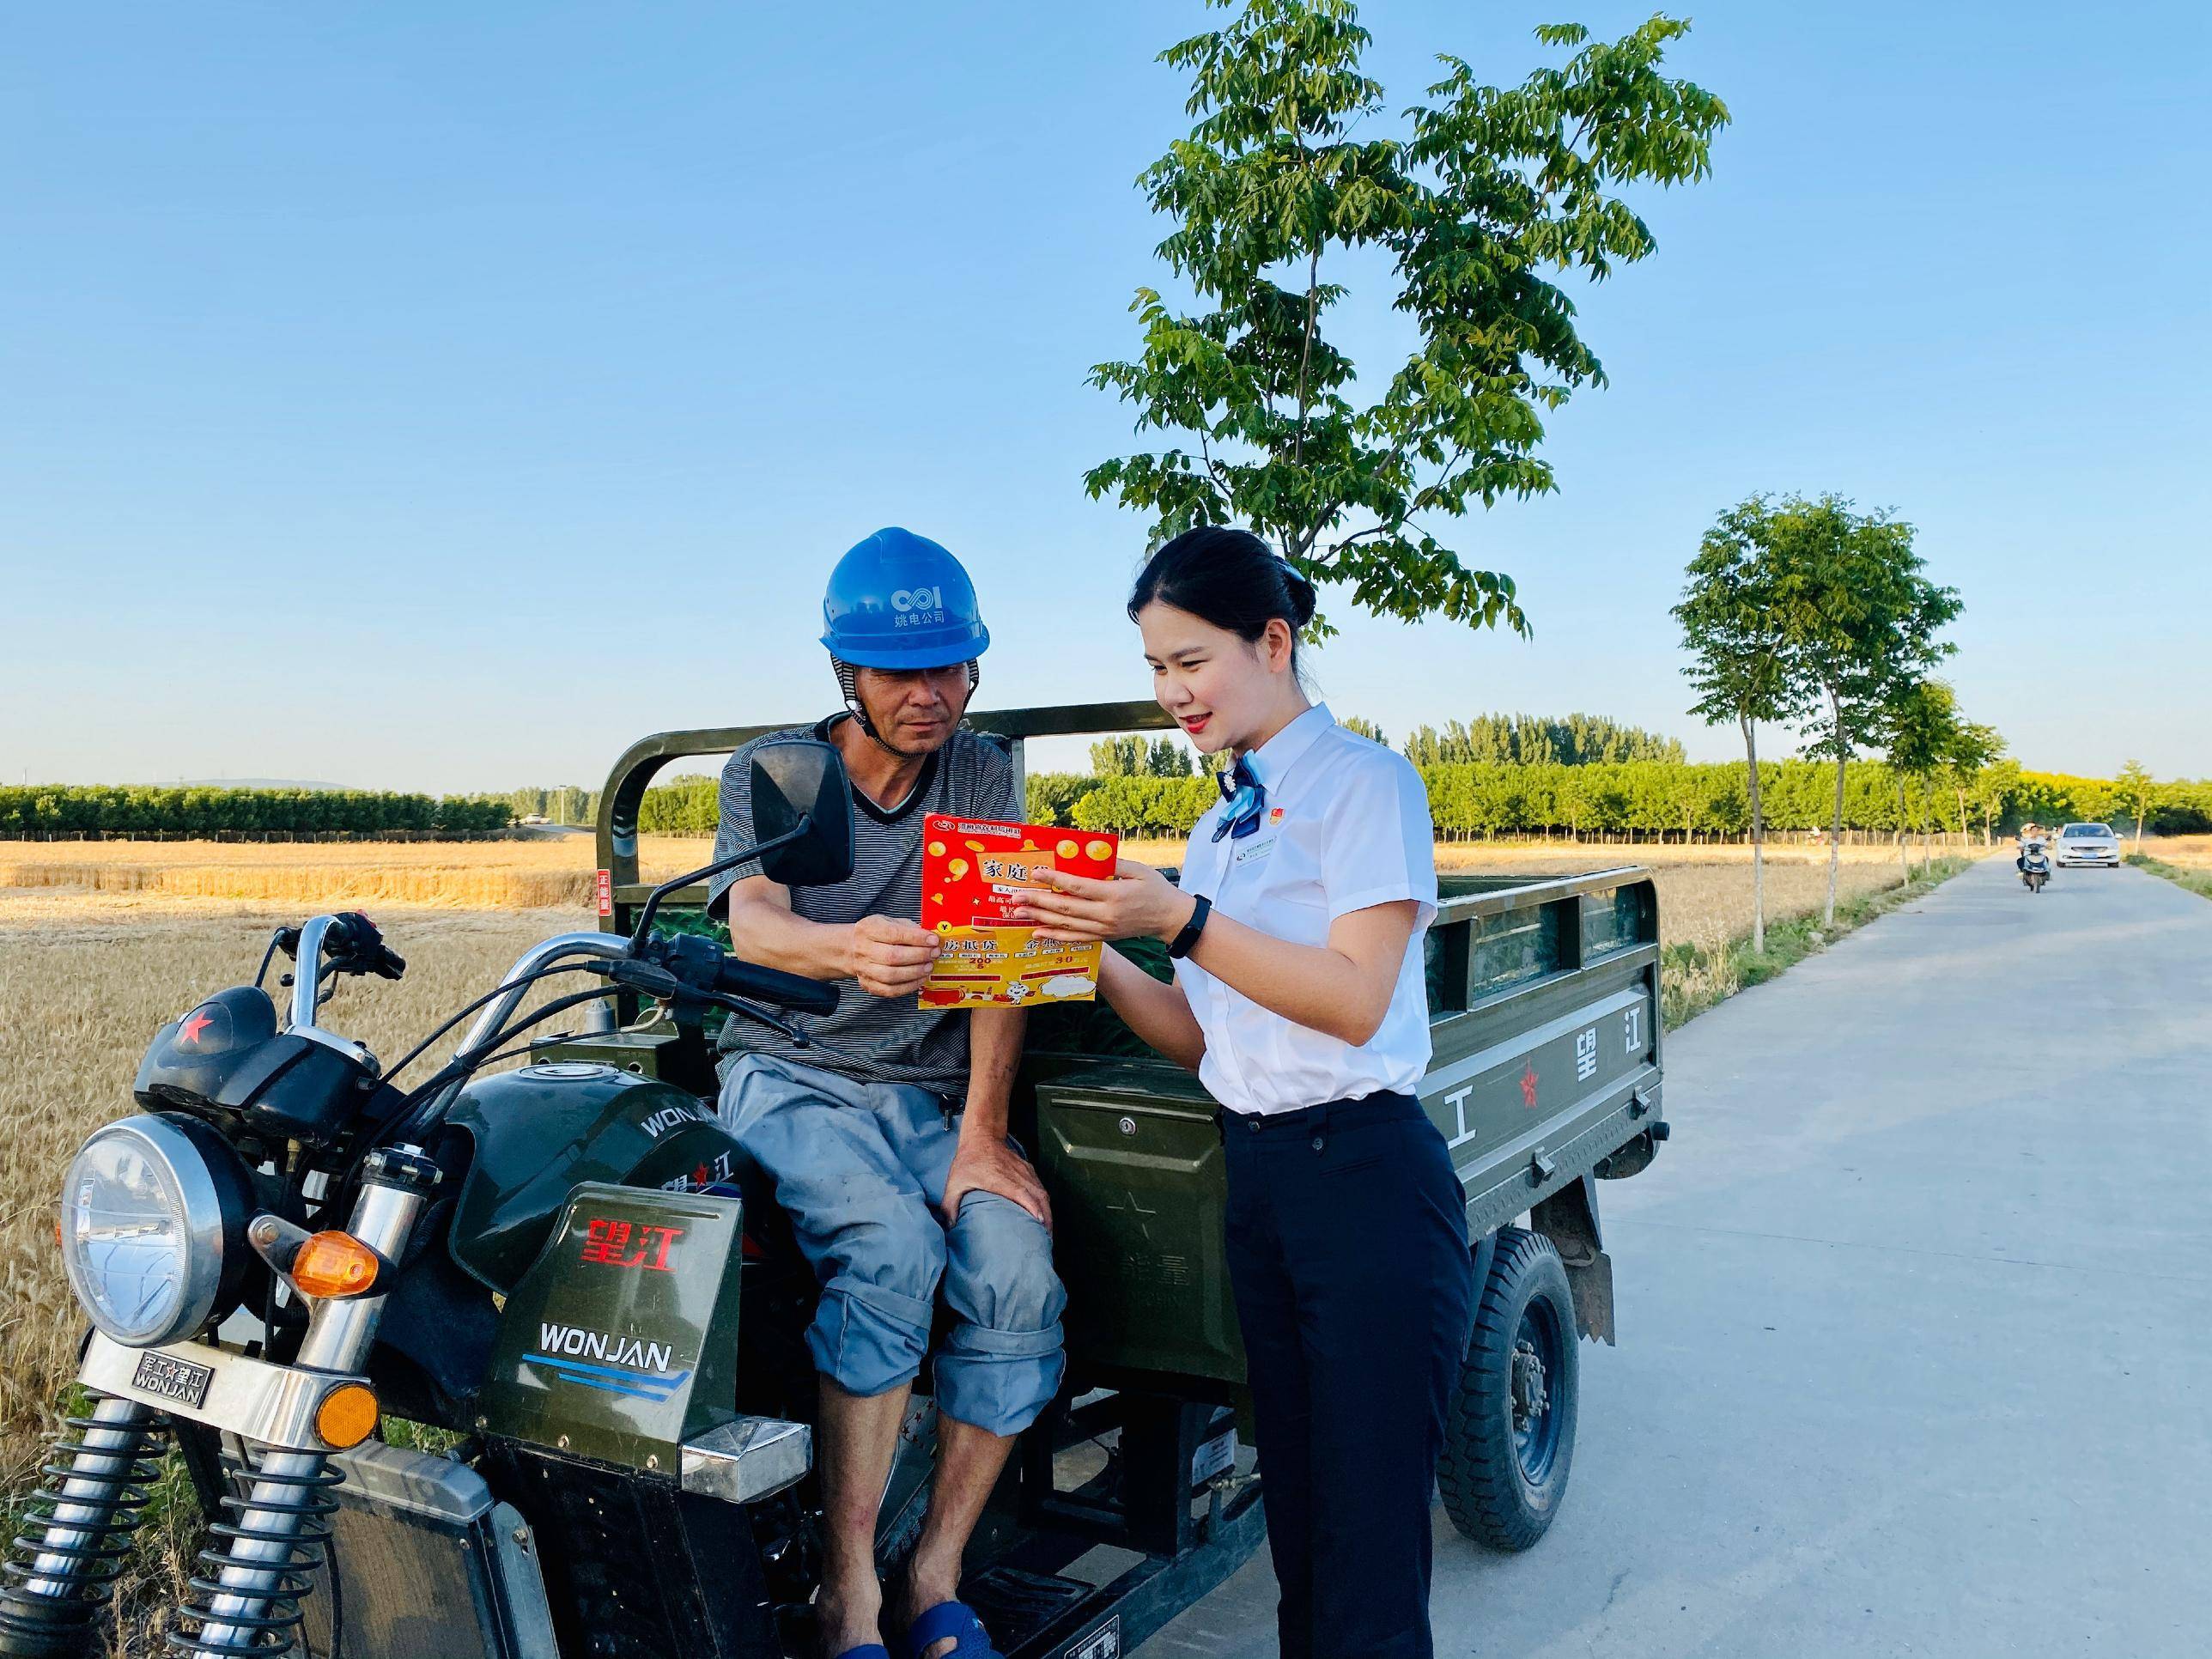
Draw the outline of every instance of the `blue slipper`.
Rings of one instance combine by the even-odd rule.
[[[907,1632],[904,1651],[908,1659],[919,1659],[933,1644],[955,1637],[957,1644],[942,1659],[1004,1659],[992,1644],[985,1626],[972,1608],[956,1599],[940,1603],[915,1618]]]

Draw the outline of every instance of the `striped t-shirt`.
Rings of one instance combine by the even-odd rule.
[[[918,784],[904,802],[886,810],[854,789],[854,872],[842,883],[792,890],[793,911],[810,921],[848,925],[876,915],[918,921],[921,902],[922,824],[932,813],[1018,822],[1023,805],[1011,757],[992,741],[963,727],[925,762]],[[969,1074],[969,1023],[965,1012],[921,1009],[915,996],[879,1000],[848,979],[838,981],[839,1005],[829,1016],[793,1018],[825,1046],[804,1048],[738,1015],[724,1024],[720,1045],[723,1053],[755,1052],[812,1066],[863,1081],[906,1083],[953,1095],[965,1091]],[[852,716],[840,714],[817,725],[758,738],[733,752],[721,775],[716,857],[726,856],[754,840],[750,790],[751,756],[759,744],[797,738],[828,740],[832,726]],[[726,890],[734,882],[762,872],[757,862],[744,863],[711,879],[709,914],[726,918]],[[733,954],[746,957],[745,940],[734,938]]]

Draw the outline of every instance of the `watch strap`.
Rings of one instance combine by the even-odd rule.
[[[1181,958],[1188,956],[1196,945],[1210,915],[1211,902],[1205,895],[1197,895],[1194,900],[1194,908],[1188,921],[1167,946],[1167,953],[1170,958]]]

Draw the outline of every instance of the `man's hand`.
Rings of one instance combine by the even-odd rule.
[[[848,973],[868,994],[881,998],[896,998],[916,993],[926,981],[939,951],[938,937],[910,921],[873,915],[853,924]]]
[[[948,1174],[941,1209],[948,1225],[957,1219],[963,1198],[970,1191],[993,1192],[1018,1204],[1050,1230],[1052,1224],[1048,1197],[1033,1167],[1005,1140],[962,1134]]]

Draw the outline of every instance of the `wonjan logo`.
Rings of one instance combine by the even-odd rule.
[[[524,1363],[542,1368],[563,1381],[603,1391],[659,1401],[670,1398],[692,1375],[690,1369],[671,1373],[674,1353],[672,1345],[544,1321],[540,1327],[541,1352],[525,1354]]]

